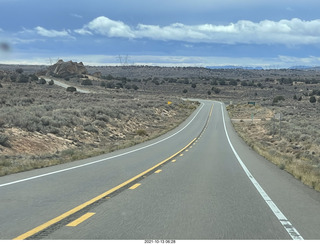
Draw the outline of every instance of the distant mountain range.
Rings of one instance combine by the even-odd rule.
[[[246,66],[247,67],[241,66],[226,65],[224,66],[206,66],[206,68],[211,69],[243,69],[258,70],[262,70],[263,68],[264,67],[256,66],[258,67],[254,67]]]
[[[229,65],[225,65],[223,66],[206,66],[206,68],[211,69],[235,69],[252,70],[257,70],[270,69],[268,68],[264,68],[260,66],[253,67],[249,66],[237,66]],[[320,66],[313,67],[311,66],[304,66],[300,65],[302,66],[292,66],[286,69],[290,69],[307,70],[320,70]],[[277,69],[279,69],[278,67]]]
[[[320,70],[320,67],[318,66],[314,67],[310,66],[293,66],[288,69],[293,69],[308,70]]]

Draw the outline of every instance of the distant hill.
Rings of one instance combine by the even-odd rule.
[[[289,67],[289,69],[293,69],[308,70],[320,70],[320,67],[318,66],[314,67],[310,66],[305,66],[299,65],[301,66],[293,66]]]
[[[263,70],[263,68],[259,66],[254,67],[248,66],[236,66],[230,65],[226,65],[224,66],[206,66],[206,68],[211,69],[238,69],[253,70]]]

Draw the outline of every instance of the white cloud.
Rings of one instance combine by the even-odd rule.
[[[134,39],[143,38],[168,41],[181,41],[193,43],[201,42],[204,43],[214,43],[235,44],[239,43],[254,44],[283,44],[288,45],[311,44],[315,44],[320,42],[320,19],[306,21],[296,18],[289,20],[284,19],[279,21],[264,20],[259,22],[254,22],[246,20],[240,20],[235,23],[231,23],[227,25],[204,24],[200,25],[185,25],[181,23],[176,23],[165,26],[139,24],[135,27],[131,27],[120,21],[115,21],[103,16],[99,16],[80,29],[74,31],[79,34],[97,34],[109,37],[118,37]]]
[[[77,34],[81,31],[86,34],[93,32],[99,34],[110,37],[118,37],[133,38],[135,37],[133,32],[129,26],[120,21],[115,21],[103,16],[101,16],[96,18],[87,24],[83,29],[77,30]]]
[[[73,31],[77,33],[77,34],[84,35],[93,35],[91,31],[84,29],[77,29]]]
[[[38,26],[34,28],[37,33],[38,34],[42,36],[49,37],[70,37],[70,35],[68,31],[64,30],[60,31],[54,30],[48,30],[42,27]]]

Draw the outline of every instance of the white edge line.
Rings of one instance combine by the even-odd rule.
[[[6,186],[15,184],[35,179],[55,174],[79,168],[84,167],[101,162],[116,158],[135,152],[142,150],[160,143],[167,140],[176,135],[182,131],[189,126],[199,113],[202,109],[205,103],[201,103],[201,106],[198,111],[194,116],[183,128],[171,135],[163,139],[153,143],[140,148],[135,149],[124,153],[109,157],[98,160],[84,164],[64,169],[51,172],[31,177],[6,183],[0,185],[0,188]]]
[[[304,240],[302,236],[299,233],[288,220],[285,216],[271,199],[256,180],[255,179],[243,162],[237,153],[233,146],[231,142],[227,131],[224,117],[223,106],[221,102],[220,101],[224,127],[225,133],[230,146],[239,163],[245,172],[252,183],[270,208],[279,221],[294,241],[295,240]]]

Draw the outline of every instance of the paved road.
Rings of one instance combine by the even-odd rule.
[[[202,101],[202,105],[194,112],[190,118],[173,131],[156,139],[131,148],[89,159],[48,168],[21,173],[0,178],[0,239],[121,239],[252,239],[320,239],[320,194],[303,185],[288,174],[256,154],[241,141],[233,130],[224,106],[219,102]]]

